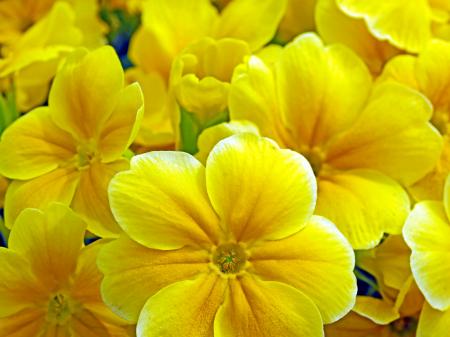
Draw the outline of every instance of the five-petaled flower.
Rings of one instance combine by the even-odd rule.
[[[353,273],[354,255],[348,242],[332,223],[324,218],[312,215],[316,199],[316,183],[311,167],[302,155],[290,150],[282,150],[271,140],[251,134],[242,134],[227,138],[216,145],[209,156],[205,167],[191,155],[180,152],[153,152],[134,157],[129,171],[120,172],[111,181],[109,192],[112,210],[124,233],[120,238],[107,245],[100,253],[98,263],[105,276],[102,286],[103,298],[110,307],[124,318],[137,323],[138,337],[165,336],[323,336],[323,324],[335,321],[347,313],[354,304],[356,285]]]

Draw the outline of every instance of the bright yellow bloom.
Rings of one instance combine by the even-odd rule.
[[[2,264],[0,271],[0,337],[7,337],[51,337],[55,336],[70,337],[112,337],[127,336],[125,322],[111,312],[102,301],[100,294],[101,275],[95,264],[97,255],[103,244],[99,242],[83,248],[83,240],[86,227],[85,222],[67,207],[61,204],[52,204],[46,210],[26,209],[18,217],[9,238],[9,249],[0,248],[0,257]]]
[[[337,5],[335,0],[318,0],[315,9],[315,14],[317,30],[322,39],[327,43],[340,43],[347,46],[357,53],[369,68],[372,74],[377,75],[381,72],[386,61],[401,52],[386,41],[380,41],[370,33],[365,23],[362,19],[353,18],[344,13]]]
[[[175,107],[171,106],[173,98],[168,92],[169,78],[173,61],[176,57],[185,47],[203,37],[208,37],[219,39],[227,37],[239,39],[247,42],[252,50],[257,50],[270,41],[275,34],[278,25],[284,12],[286,0],[268,0],[262,2],[258,0],[235,0],[229,3],[220,14],[209,0],[148,0],[143,5],[142,25],[131,39],[129,57],[137,67],[129,70],[130,74],[130,79],[139,81],[142,85],[146,103],[156,99],[158,104],[146,104],[146,110],[142,126],[136,141],[144,145],[155,147],[166,146],[175,142],[175,135],[177,112]]]
[[[319,191],[316,213],[332,220],[349,240],[355,249],[372,248],[379,242],[385,232],[399,234],[410,207],[409,196],[393,178],[405,185],[413,184],[431,170],[440,153],[442,140],[439,134],[428,122],[431,115],[431,105],[420,93],[399,84],[389,83],[377,86],[372,85],[370,73],[361,60],[348,49],[340,45],[324,46],[318,37],[313,34],[303,34],[279,52],[279,59],[269,65],[253,55],[245,65],[238,67],[232,80],[229,107],[232,120],[249,120],[258,126],[262,135],[274,139],[282,146],[302,153],[310,162],[317,176]]]
[[[412,251],[411,264],[413,275],[418,285],[429,305],[425,305],[418,325],[418,336],[425,337],[443,337],[448,336],[448,329],[450,322],[450,267],[448,262],[450,257],[450,178],[448,178],[445,185],[443,202],[437,201],[424,201],[417,204],[407,219],[403,232],[406,241]]]
[[[109,190],[112,211],[126,234],[106,246],[100,254],[98,264],[105,276],[102,286],[103,299],[120,315],[133,322],[138,321],[137,331],[138,337],[167,336],[191,337],[228,336],[323,336],[322,324],[335,321],[349,311],[354,302],[356,286],[353,274],[354,258],[350,245],[331,222],[321,217],[312,215],[316,198],[316,186],[313,172],[304,157],[290,150],[281,150],[273,141],[249,133],[227,138],[216,145],[209,156],[205,167],[192,156],[181,152],[153,152],[133,157],[130,171],[118,173],[111,182]]]
[[[107,197],[107,186],[111,178],[116,172],[128,168],[128,162],[122,156],[134,138],[137,131],[142,110],[142,93],[137,83],[124,87],[123,69],[115,52],[111,47],[103,47],[89,53],[81,48],[69,56],[65,65],[58,73],[51,88],[48,107],[40,107],[15,121],[2,135],[0,146],[0,173],[13,180],[7,191],[5,201],[5,224],[10,227],[21,210],[28,207],[41,208],[54,200],[70,205],[77,212],[87,219],[90,231],[100,236],[109,236],[117,234],[120,230],[112,216]]]
[[[194,114],[202,124],[210,120],[227,109],[229,88],[231,80],[235,67],[243,62],[245,57],[250,54],[249,46],[244,42],[240,40],[227,38],[216,40],[209,38],[203,38],[185,48],[174,61],[171,73],[170,85],[173,89],[178,105],[187,111]]]
[[[435,31],[439,34],[439,30],[445,30],[445,26],[448,26],[450,11],[450,2],[445,0],[340,0],[335,0],[342,10],[352,17],[364,19],[372,35],[381,40],[386,40],[397,47],[413,53],[421,51],[433,36]]]
[[[78,0],[69,1],[41,0],[8,0],[0,2],[0,46],[2,44],[0,64],[0,78],[12,78],[17,98],[17,105],[20,111],[26,111],[45,102],[47,98],[49,83],[54,76],[61,60],[76,46],[97,47],[103,43],[103,29],[97,16],[97,4],[95,0],[82,1]]]
[[[445,180],[450,171],[450,60],[450,43],[438,40],[433,40],[424,50],[419,56],[405,55],[396,57],[387,64],[379,80],[381,82],[392,80],[409,86],[423,93],[431,102],[433,106],[433,115],[431,121],[444,137],[444,148],[442,154],[433,171],[426,175],[425,177],[409,189],[416,200],[442,200]]]

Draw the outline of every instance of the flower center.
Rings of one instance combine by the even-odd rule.
[[[52,323],[62,325],[66,323],[70,317],[72,313],[71,307],[69,302],[69,298],[65,295],[61,293],[55,293],[50,299],[48,305],[47,320]]]
[[[77,155],[77,165],[78,169],[82,169],[88,167],[93,161],[97,156],[97,148],[94,142],[88,142],[78,146],[77,149],[78,154]]]
[[[218,268],[221,273],[226,274],[236,274],[240,272],[243,268],[247,260],[247,256],[243,247],[236,243],[226,243],[218,246],[213,254],[212,261]]]
[[[411,317],[402,317],[390,323],[390,327],[391,331],[392,331],[399,336],[413,336],[417,326],[417,321],[415,318]]]
[[[301,151],[301,154],[307,159],[311,166],[316,177],[318,176],[323,164],[324,158],[325,156],[323,152],[318,148],[313,148],[305,151]]]

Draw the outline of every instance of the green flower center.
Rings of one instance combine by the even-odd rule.
[[[212,262],[216,265],[221,273],[226,274],[236,274],[240,272],[243,268],[247,260],[247,256],[243,247],[236,243],[226,243],[218,246],[213,254]]]
[[[94,161],[97,156],[97,145],[92,142],[88,142],[78,146],[77,149],[78,154],[77,157],[77,166],[80,170],[87,167]]]
[[[70,317],[72,313],[69,298],[65,295],[61,293],[53,294],[48,303],[47,320],[55,324],[62,325],[66,323]]]

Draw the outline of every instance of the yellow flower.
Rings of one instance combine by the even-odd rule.
[[[377,75],[381,72],[385,63],[394,56],[401,52],[386,41],[379,40],[370,33],[365,23],[362,19],[353,18],[344,13],[337,5],[335,0],[318,0],[315,9],[315,14],[317,30],[322,39],[327,43],[341,43],[352,49],[366,64],[369,68],[372,74]]]
[[[427,337],[441,337],[448,336],[448,328],[450,324],[450,269],[448,263],[450,256],[450,179],[448,177],[445,186],[443,202],[437,201],[424,201],[417,204],[407,219],[403,232],[405,240],[412,251],[411,260],[411,266],[414,277],[428,304],[424,306],[420,319],[418,329],[418,336]]]
[[[205,167],[192,156],[181,152],[153,152],[133,157],[130,171],[118,173],[111,182],[109,192],[113,212],[126,234],[106,246],[101,252],[98,263],[105,276],[102,286],[103,299],[121,316],[132,322],[138,321],[137,332],[138,336],[263,336],[323,336],[322,323],[330,323],[342,317],[353,305],[356,288],[353,272],[354,258],[350,245],[330,221],[318,216],[312,216],[316,197],[316,185],[311,168],[302,156],[290,150],[282,150],[272,141],[249,133],[226,138],[216,145],[209,156]]]
[[[256,0],[235,0],[229,3],[220,14],[209,0],[150,0],[143,3],[142,25],[131,39],[129,55],[136,67],[129,70],[131,80],[138,80],[142,85],[146,103],[155,99],[163,104],[147,105],[142,126],[136,141],[140,143],[151,147],[166,146],[168,141],[167,134],[171,135],[169,142],[174,145],[177,113],[176,108],[172,105],[173,97],[168,92],[168,84],[173,60],[185,47],[203,37],[208,37],[219,39],[227,37],[239,39],[247,42],[252,50],[257,50],[270,41],[275,34],[279,22],[284,12],[286,0],[268,0],[263,2]]]
[[[51,88],[48,107],[40,107],[20,118],[4,131],[0,143],[0,173],[13,180],[7,191],[5,199],[5,224],[10,227],[21,210],[28,207],[41,208],[53,201],[58,201],[72,206],[74,210],[86,218],[90,231],[100,236],[110,236],[118,233],[119,229],[110,211],[107,196],[107,187],[111,177],[118,171],[128,167],[128,163],[122,156],[135,136],[142,111],[142,93],[137,83],[124,87],[123,71],[117,56],[111,47],[102,47],[90,53],[80,48],[69,56],[65,65],[58,73]]]
[[[300,152],[309,160],[317,176],[319,193],[316,213],[332,220],[349,240],[355,249],[373,248],[385,233],[399,234],[410,207],[409,196],[393,178],[405,185],[413,184],[431,170],[440,153],[442,140],[439,134],[428,122],[431,115],[431,105],[420,93],[393,82],[373,87],[370,73],[360,59],[344,46],[336,45],[325,47],[317,36],[310,34],[303,34],[279,52],[279,59],[269,65],[253,55],[245,65],[237,67],[232,82],[229,105],[231,120],[249,120],[258,126],[262,135],[276,140],[281,146]]]
[[[1,50],[0,69],[0,79],[12,78],[17,98],[17,105],[20,111],[27,111],[45,102],[47,98],[49,83],[54,76],[61,61],[76,46],[96,47],[104,43],[103,29],[97,16],[97,3],[93,0],[84,1],[26,0],[7,0],[0,2],[0,43],[4,43]]]
[[[450,172],[450,61],[450,43],[438,40],[434,40],[427,46],[419,56],[405,55],[396,57],[388,63],[379,79],[380,82],[391,81],[395,81],[404,84],[421,92],[430,100],[433,106],[433,115],[431,121],[444,137],[444,148],[442,154],[433,171],[428,174],[409,189],[416,200],[442,200],[445,179]]]
[[[372,35],[381,40],[386,40],[397,47],[413,53],[421,51],[433,36],[435,30],[440,30],[444,26],[448,26],[448,20],[450,13],[450,2],[443,0],[335,0],[340,8],[350,16],[364,19]]]
[[[41,336],[46,337],[55,336],[88,337],[128,336],[124,321],[114,315],[103,303],[100,294],[101,275],[96,266],[95,261],[98,253],[103,244],[99,242],[83,248],[83,241],[86,225],[83,220],[62,204],[52,204],[44,212],[37,209],[26,209],[18,217],[9,238],[9,249],[0,248],[0,258],[2,262],[0,273],[0,337],[23,336]]]
[[[228,98],[229,84],[235,67],[244,62],[244,57],[250,54],[249,46],[243,41],[229,38],[217,40],[209,38],[203,38],[188,46],[174,61],[171,73],[170,86],[173,88],[175,96],[180,107],[193,114],[203,123],[208,121],[218,114],[226,110],[228,103]]]

